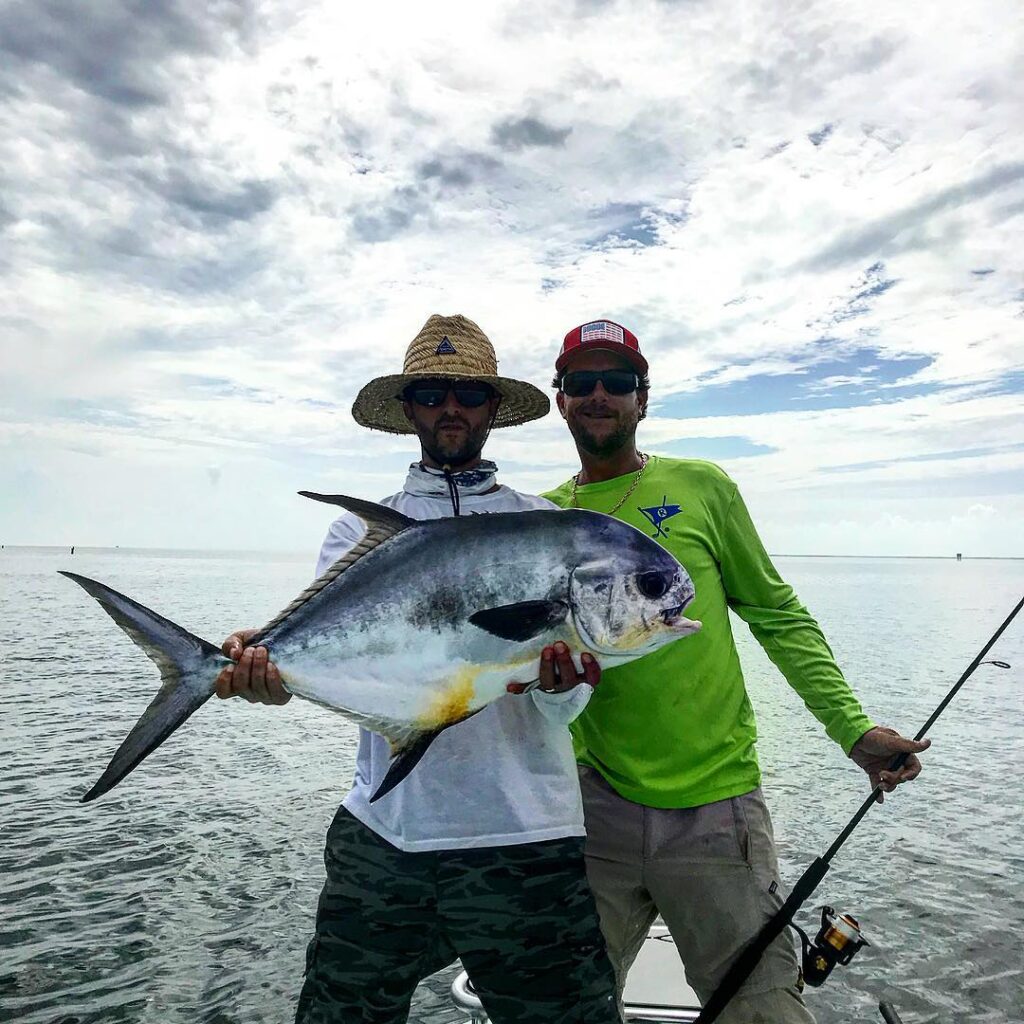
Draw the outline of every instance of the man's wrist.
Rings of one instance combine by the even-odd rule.
[[[854,747],[868,732],[877,727],[875,723],[862,714],[848,724],[837,739],[848,758]]]
[[[589,685],[585,683],[581,682],[565,690],[553,691],[548,691],[538,688],[531,691],[537,698],[553,704],[558,704],[563,703],[571,699],[581,685]]]

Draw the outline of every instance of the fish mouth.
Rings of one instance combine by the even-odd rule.
[[[682,613],[688,603],[677,605],[661,611],[660,616],[665,626],[681,635],[688,635],[698,632],[702,626],[701,622],[685,618]]]

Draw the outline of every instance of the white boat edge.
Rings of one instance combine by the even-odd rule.
[[[677,1024],[696,1021],[700,1008],[696,995],[686,983],[681,962],[667,927],[659,918],[652,927],[629,973],[624,994],[625,1020],[655,1024]],[[451,992],[454,1005],[469,1014],[466,1024],[490,1024],[479,999],[470,986],[468,975],[463,970],[453,982]]]
[[[686,982],[683,967],[676,948],[666,925],[659,917],[650,930],[629,973],[624,994],[625,1020],[631,1024],[691,1024],[699,1017],[700,1005],[696,995]],[[451,986],[452,999],[456,1006],[469,1015],[464,1024],[490,1024],[481,1002],[471,988],[467,973],[462,971]],[[882,1000],[877,1006],[885,1024],[903,1024],[898,1011],[890,1002]]]

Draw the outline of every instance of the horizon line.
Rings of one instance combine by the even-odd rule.
[[[263,548],[209,548],[170,547],[119,545],[18,544],[0,544],[0,550],[12,549],[59,550],[69,551],[73,548],[83,551],[154,551],[178,553],[187,553],[281,555],[304,557],[308,556],[308,551],[279,549],[271,550]],[[970,555],[965,553],[938,555],[818,553],[768,552],[770,558],[845,558],[944,560],[1011,560],[1024,561],[1024,555]]]

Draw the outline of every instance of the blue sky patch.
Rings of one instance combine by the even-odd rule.
[[[612,203],[594,212],[594,219],[602,223],[606,228],[600,234],[588,242],[589,247],[598,248],[609,243],[636,242],[643,246],[652,246],[658,243],[657,229],[653,219],[642,204]]]
[[[914,385],[900,383],[931,364],[933,358],[926,356],[912,356],[896,359],[881,356],[876,349],[861,347],[844,357],[814,362],[809,359],[802,368],[783,374],[757,374],[746,379],[722,384],[700,383],[695,391],[674,394],[655,402],[652,395],[652,410],[659,416],[688,418],[727,415],[745,415],[786,411],[801,411],[856,407],[869,404],[886,403],[935,392],[937,386],[933,383]]]
[[[855,287],[854,294],[841,305],[838,309],[825,319],[830,324],[837,324],[863,316],[870,312],[873,300],[886,292],[899,283],[899,279],[887,277],[884,262],[877,261],[865,270],[862,280]]]
[[[770,454],[778,450],[774,447],[755,443],[745,437],[737,436],[723,436],[719,437],[704,437],[682,438],[657,446],[659,453],[675,457],[701,459],[715,461]]]
[[[1003,375],[1000,379],[992,384],[989,390],[990,394],[1024,394],[1024,371],[1018,371]]]
[[[815,147],[821,146],[832,134],[835,128],[834,123],[827,123],[818,130],[808,133],[807,137]]]
[[[1003,454],[1024,451],[1024,443],[1008,445],[927,453],[916,455],[903,455],[890,460],[878,460],[840,465],[822,468],[822,472],[833,473],[855,472],[870,469],[884,468],[895,463],[903,464],[950,460],[965,460],[997,454]]]

